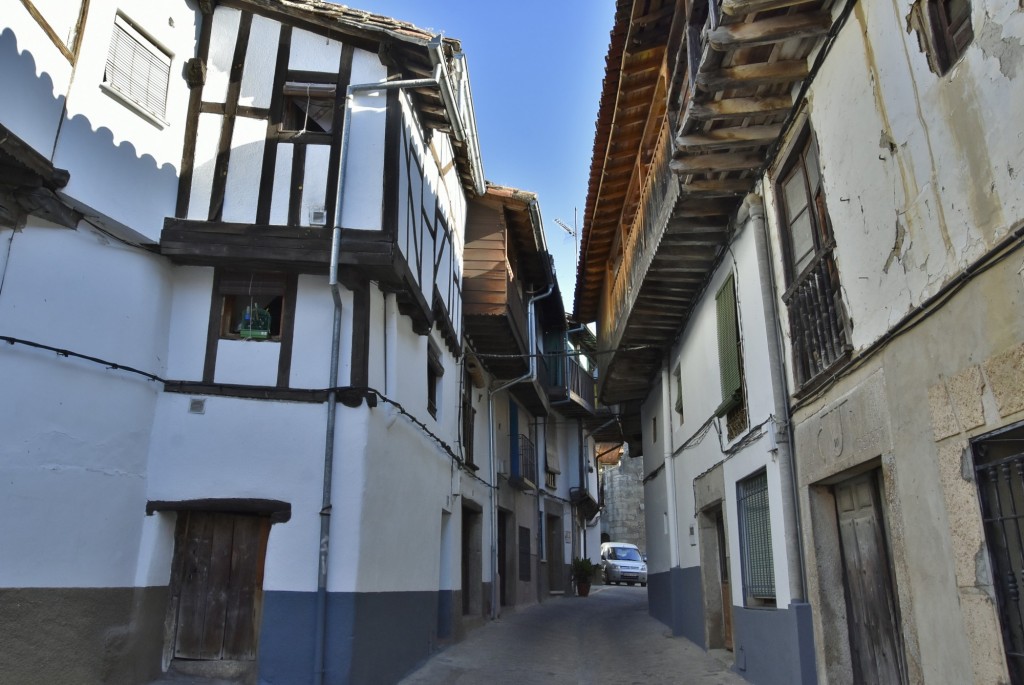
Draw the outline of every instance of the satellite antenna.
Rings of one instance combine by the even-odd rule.
[[[573,237],[574,241],[575,255],[575,259],[574,266],[578,267],[579,257],[578,234],[576,227],[577,210],[574,207],[574,216],[573,227],[570,228],[566,223],[556,217],[554,221],[568,234]]]

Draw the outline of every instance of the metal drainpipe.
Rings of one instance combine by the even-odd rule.
[[[790,487],[782,490],[782,505],[785,520],[792,521],[796,529],[796,536],[786,535],[787,557],[789,561],[790,591],[793,600],[801,602],[806,598],[806,563],[803,547],[802,519],[798,502],[798,472],[792,449],[793,435],[787,399],[789,395],[788,382],[785,370],[776,299],[776,292],[770,243],[768,238],[763,199],[758,195],[752,193],[745,196],[738,218],[743,219],[745,214],[753,224],[759,272],[762,282],[767,281],[770,287],[761,289],[766,326],[768,350],[776,421],[782,423],[785,428],[782,437],[776,436],[778,467],[783,481],[788,479]]]
[[[675,477],[673,453],[670,442],[671,438],[670,421],[670,376],[668,366],[668,360],[663,361],[662,378],[663,429],[665,437],[665,454],[664,459],[667,493],[667,507],[669,511],[669,528],[670,562],[669,573],[671,578],[671,570],[680,566],[680,559],[678,525],[678,516],[675,486]]]
[[[331,491],[333,474],[336,425],[338,372],[340,365],[340,353],[342,304],[338,283],[338,270],[341,242],[343,205],[351,121],[351,112],[354,96],[359,93],[378,92],[415,88],[440,88],[447,107],[450,101],[444,97],[445,87],[451,88],[444,75],[443,64],[435,69],[434,78],[354,84],[348,86],[342,127],[336,214],[333,218],[331,255],[329,269],[329,281],[334,307],[326,435],[319,549],[318,556],[318,578],[314,654],[314,684],[323,684],[324,672],[328,567],[330,544]],[[458,111],[449,107],[448,112],[454,127],[461,129]]]
[[[498,560],[497,537],[497,508],[496,493],[498,486],[498,481],[494,424],[493,397],[497,393],[523,381],[535,380],[537,371],[534,303],[539,300],[549,296],[553,291],[553,284],[542,294],[531,297],[528,301],[528,344],[529,356],[528,373],[518,378],[503,383],[488,391],[488,424],[491,473],[492,511],[492,584],[491,619],[498,618],[497,596],[498,588],[498,571],[497,566]]]

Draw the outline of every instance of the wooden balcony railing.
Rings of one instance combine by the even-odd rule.
[[[595,381],[592,375],[582,367],[576,359],[570,357],[566,359],[567,381],[570,396],[575,395],[592,411],[595,406],[596,397]]]
[[[830,248],[820,252],[782,297],[788,309],[793,349],[793,361],[798,384],[803,386],[844,357],[851,349],[840,292],[838,273]]]
[[[598,334],[599,346],[604,349],[615,349],[627,323],[630,308],[650,265],[679,192],[677,178],[669,165],[672,158],[672,148],[670,128],[666,119],[660,129],[654,154],[640,194],[637,210],[623,240],[622,258],[612,278],[605,279],[604,301]]]

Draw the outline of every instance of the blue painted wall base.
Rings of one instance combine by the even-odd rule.
[[[324,683],[328,685],[350,685],[354,683],[393,683],[423,662],[438,647],[438,626],[452,629],[452,592],[442,598],[438,592],[396,592],[392,593],[329,593],[327,605],[326,660]],[[316,592],[264,592],[264,599],[259,654],[259,685],[303,685],[313,682]]]
[[[813,685],[816,681],[816,666],[810,604],[794,604],[787,609],[754,609],[734,606],[732,610],[735,671],[749,681],[766,685]]]
[[[675,568],[668,572],[649,574],[648,581],[648,595],[649,611],[652,616],[671,628],[673,636],[682,636],[702,647],[706,645],[703,614],[703,596],[699,566],[687,568]]]

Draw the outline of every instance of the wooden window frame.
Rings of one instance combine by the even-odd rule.
[[[248,274],[253,278],[262,276],[266,283],[280,282],[282,297],[278,335],[264,340],[249,340],[259,343],[280,343],[276,388],[288,388],[293,345],[295,302],[297,294],[297,274],[292,274],[258,270],[249,272],[244,270],[216,267],[214,275],[203,378],[203,383],[215,383],[217,349],[221,340],[243,338],[224,334],[227,299],[238,295],[239,282]]]
[[[968,46],[973,42],[974,36],[971,14],[972,7],[969,0],[961,0],[966,7],[962,8],[959,15],[953,16],[952,7],[958,0],[927,0],[926,7],[928,30],[928,42],[935,71],[940,75],[947,74],[965,52]]]
[[[439,349],[432,341],[428,341],[427,368],[427,410],[434,419],[438,419],[438,402],[441,391],[441,379],[444,374],[444,369],[441,360],[441,353]]]
[[[841,295],[841,280],[834,257],[835,243],[832,225],[828,212],[820,160],[820,150],[811,126],[805,119],[783,156],[783,161],[772,184],[775,195],[785,278],[787,287],[781,298],[787,307],[792,347],[793,369],[798,395],[813,389],[825,376],[824,372],[850,356],[849,325]],[[811,249],[803,266],[797,264],[792,226],[794,219],[802,218],[805,211],[809,221]],[[803,178],[803,209],[793,214],[786,198],[787,185],[799,171]]]

